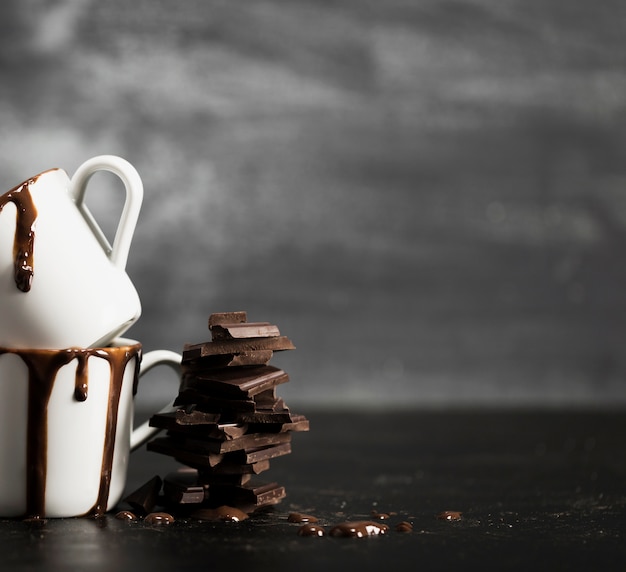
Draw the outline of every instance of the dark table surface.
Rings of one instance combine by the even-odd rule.
[[[238,523],[208,522],[180,519],[171,525],[149,526],[143,522],[125,523],[113,517],[51,520],[37,526],[20,521],[0,520],[0,566],[2,570],[286,570],[477,569],[624,569],[626,559],[626,412],[500,411],[304,412],[311,421],[311,432],[294,435],[291,455],[273,461],[263,478],[285,485],[288,497],[272,509]],[[383,536],[359,539],[298,537],[299,525],[287,522],[288,513],[296,511],[315,515],[327,530],[343,521],[372,519],[372,512],[389,513],[389,532]],[[127,489],[132,490],[156,474],[163,475],[178,465],[168,458],[142,449],[133,454]],[[462,511],[462,519],[452,522],[436,518],[443,511]],[[414,525],[411,533],[396,532],[395,525],[404,520]]]

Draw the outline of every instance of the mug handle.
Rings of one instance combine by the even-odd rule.
[[[139,377],[141,377],[153,368],[159,365],[166,365],[172,368],[176,373],[179,379],[181,374],[181,355],[169,350],[154,350],[143,355],[140,367]],[[130,446],[131,451],[135,450],[149,439],[160,430],[159,428],[151,427],[148,420],[141,425],[133,430],[131,435]],[[175,409],[172,401],[159,411],[159,413],[169,412]]]
[[[125,268],[134,232],[143,200],[143,184],[137,171],[127,160],[111,155],[102,155],[91,158],[78,167],[71,180],[70,194],[78,208],[113,264],[121,269]],[[96,172],[103,170],[112,172],[122,180],[126,193],[125,201],[112,246],[85,205],[84,200],[87,184],[91,176]]]

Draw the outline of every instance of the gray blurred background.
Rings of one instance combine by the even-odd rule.
[[[292,382],[279,391],[291,406],[614,405],[626,402],[626,4],[613,0],[598,3],[563,0],[242,0],[3,0],[0,10],[0,185],[4,191],[42,170],[57,166],[71,173],[88,157],[106,152],[123,156],[137,167],[145,184],[145,200],[127,268],[143,300],[143,316],[129,333],[151,348],[181,350],[184,343],[208,341],[207,318],[211,312],[247,309],[249,320],[276,323],[299,349],[274,355],[272,363],[288,371]],[[110,234],[122,204],[120,186],[110,175],[97,175],[86,201]],[[166,373],[147,376],[139,391],[146,403],[163,401],[175,390]]]

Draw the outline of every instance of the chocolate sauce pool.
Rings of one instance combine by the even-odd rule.
[[[38,179],[34,177],[24,182],[0,197],[0,213],[7,203],[11,202],[15,205],[17,210],[15,235],[13,248],[14,268],[14,277],[17,288],[24,292],[30,291],[33,275],[33,255],[35,234],[34,229],[37,216],[37,211],[28,188]]]
[[[45,492],[47,467],[48,405],[59,370],[73,360],[77,360],[75,379],[74,398],[78,403],[88,400],[88,361],[90,357],[96,357],[109,362],[110,384],[99,490],[97,500],[87,514],[99,517],[106,512],[110,485],[118,414],[118,408],[126,365],[135,357],[135,379],[136,381],[141,357],[141,344],[131,346],[103,348],[71,348],[64,350],[36,350],[0,348],[0,355],[8,353],[18,355],[28,368],[28,401],[26,469],[27,498],[26,503],[26,516],[32,518],[40,518],[45,516]],[[137,391],[134,385],[133,394]]]

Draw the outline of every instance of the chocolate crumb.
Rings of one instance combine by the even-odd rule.
[[[456,521],[461,520],[462,516],[462,512],[456,511],[443,511],[437,515],[437,519],[441,520],[452,521]]]
[[[374,518],[378,520],[386,520],[390,518],[390,514],[386,513],[380,513],[372,509],[371,514],[372,518]]]

